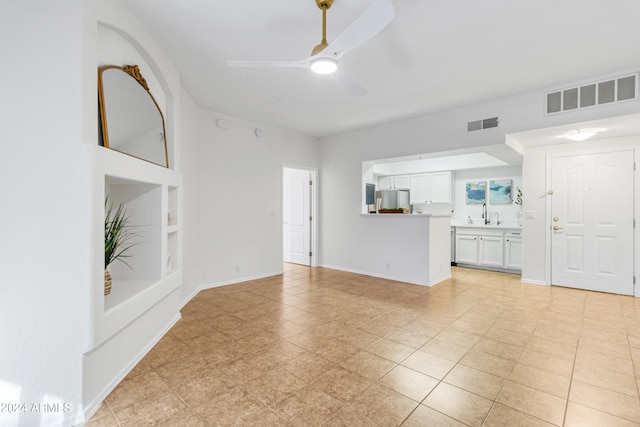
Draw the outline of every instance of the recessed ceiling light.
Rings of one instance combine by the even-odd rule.
[[[560,137],[572,140],[573,141],[583,141],[592,137],[598,133],[602,132],[607,130],[604,128],[589,128],[585,129],[574,130],[560,136]]]

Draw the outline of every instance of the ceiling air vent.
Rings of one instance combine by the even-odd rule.
[[[486,129],[498,127],[498,117],[491,118],[480,120],[469,122],[467,124],[467,128],[468,132]]]
[[[637,99],[638,95],[638,73],[603,81],[595,82],[575,87],[545,93],[545,114],[552,114],[613,103]]]

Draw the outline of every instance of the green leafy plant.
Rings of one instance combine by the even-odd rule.
[[[105,268],[113,262],[118,260],[131,267],[123,258],[131,257],[126,252],[138,243],[133,241],[138,235],[132,231],[126,211],[122,203],[114,210],[113,203],[109,203],[108,196],[105,200],[105,208],[107,208],[105,216]]]
[[[516,199],[514,203],[520,206],[522,206],[523,202],[522,197],[522,192],[520,188],[518,187],[516,187],[516,191],[517,191],[516,195]]]
[[[401,208],[382,208],[378,211],[381,213],[403,213],[405,209]]]

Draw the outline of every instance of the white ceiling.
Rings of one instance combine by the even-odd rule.
[[[306,69],[262,69],[228,68],[226,60],[296,60],[306,58],[321,38],[321,13],[313,0],[124,0],[180,70],[183,85],[200,107],[290,129],[314,136],[323,136],[533,90],[541,90],[638,66],[640,47],[640,0],[394,0],[396,15],[394,21],[377,36],[342,58],[341,65],[369,93],[358,97],[345,92],[331,77],[316,76]],[[372,0],[336,0],[327,14],[327,38],[330,43],[371,4]]]
[[[515,133],[508,135],[510,140],[509,144],[520,151],[528,148],[540,146],[553,145],[573,142],[565,137],[568,133],[584,129],[598,129],[602,130],[588,140],[589,141],[623,137],[633,135],[640,135],[640,114],[628,115],[586,122],[540,129]]]
[[[504,143],[488,146],[429,153],[369,161],[365,163],[373,168],[374,173],[385,175],[420,173],[449,170],[460,170],[507,166],[516,166],[522,164],[522,156]]]

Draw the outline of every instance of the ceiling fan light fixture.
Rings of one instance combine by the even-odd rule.
[[[325,75],[334,73],[337,69],[338,65],[337,61],[331,58],[317,58],[311,62],[311,70],[317,74],[321,74]]]

